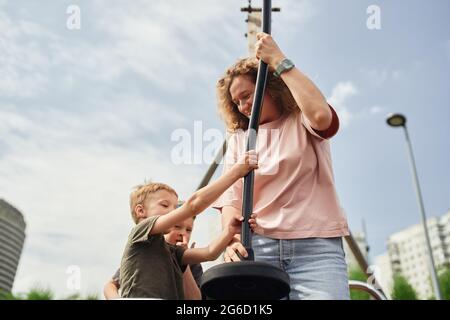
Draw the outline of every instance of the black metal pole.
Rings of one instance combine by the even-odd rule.
[[[255,149],[260,117],[261,113],[268,71],[268,65],[260,59],[256,83],[255,91],[250,121],[248,130],[247,151]],[[241,234],[241,241],[248,253],[246,260],[254,260],[253,251],[251,241],[251,233],[248,221],[253,211],[254,172],[252,170],[248,175],[244,177],[243,200],[242,212],[244,219]],[[271,0],[264,0],[263,9],[262,13],[263,17],[262,25],[263,25],[262,31],[266,33],[270,34],[271,30]]]

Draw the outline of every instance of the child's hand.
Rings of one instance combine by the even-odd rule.
[[[238,172],[239,176],[242,177],[246,176],[250,171],[258,168],[258,155],[255,150],[251,150],[246,152],[245,153],[242,157],[238,159],[237,163],[234,165],[234,169]]]
[[[230,234],[240,234],[241,232],[242,221],[244,220],[243,216],[239,213],[234,216],[230,220],[228,227],[228,230]]]
[[[184,242],[177,242],[176,245],[179,246],[180,246],[185,249],[188,249],[188,243],[183,241]]]
[[[256,214],[252,214],[250,217],[249,222],[248,220],[251,230],[254,231],[255,231],[255,229],[258,225],[257,226],[257,222],[256,220],[257,216]]]

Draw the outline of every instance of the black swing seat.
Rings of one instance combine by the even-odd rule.
[[[241,262],[224,263],[210,268],[203,274],[201,282],[201,289],[202,293],[206,299],[221,300],[278,300],[282,298],[287,297],[290,291],[289,276],[281,269],[263,262],[247,261],[239,261]]]

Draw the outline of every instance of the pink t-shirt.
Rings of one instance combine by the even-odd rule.
[[[336,237],[345,236],[349,234],[346,218],[340,206],[334,184],[330,148],[328,139],[336,133],[339,123],[337,116],[334,110],[330,107],[333,114],[333,122],[329,130],[319,132],[311,128],[308,121],[301,112],[289,115],[284,115],[275,121],[263,124],[259,126],[258,136],[256,148],[259,159],[259,167],[255,172],[253,213],[257,214],[257,222],[258,226],[255,232],[268,237],[278,239],[289,239],[319,237]],[[248,133],[241,130],[230,135],[228,142],[228,148],[225,159],[224,172],[230,168],[245,151]],[[225,206],[232,206],[241,211],[242,207],[243,177],[232,186],[214,203],[213,207],[220,210]]]

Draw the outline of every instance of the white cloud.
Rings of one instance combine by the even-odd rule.
[[[379,106],[376,105],[369,108],[369,113],[373,115],[380,114],[380,113],[384,113],[386,110],[386,108]]]
[[[63,109],[45,107],[35,108],[30,111],[21,111],[20,108],[0,104],[0,120],[3,124],[0,128],[0,132],[4,134],[10,134],[10,136],[4,136],[4,140],[11,145],[13,140],[16,148],[24,143],[43,148],[55,148],[82,145],[87,146],[92,145],[102,147],[105,142],[111,143],[128,140],[134,145],[133,139],[142,134],[158,134],[164,129],[170,130],[170,127],[176,128],[186,123],[187,119],[181,114],[172,112],[171,107],[156,101],[147,100],[139,96],[117,95],[112,94],[107,100],[95,99],[85,101],[85,111],[69,112]],[[24,140],[22,136],[26,136],[29,140]]]
[[[350,108],[348,102],[350,98],[358,94],[358,90],[354,84],[350,80],[345,82],[340,82],[334,86],[332,92],[331,96],[327,99],[330,104],[335,108],[337,112],[341,122],[344,126],[348,126],[352,121],[359,119],[366,118],[372,115],[378,115],[386,112],[386,108],[382,106],[376,105],[369,107],[360,108],[355,110]]]
[[[374,85],[378,87],[384,85],[386,82],[400,79],[403,75],[403,71],[396,69],[391,69],[386,67],[380,69],[376,68],[368,69],[361,69],[361,70],[368,78],[370,82]]]
[[[234,57],[234,49],[241,46],[223,46],[223,39],[242,34],[243,28],[233,23],[216,24],[219,16],[222,21],[232,20],[237,10],[234,3],[194,1],[186,2],[161,1],[157,2],[137,1],[131,6],[125,6],[119,1],[98,1],[81,6],[82,18],[88,12],[95,17],[90,24],[83,23],[81,31],[92,34],[77,38],[76,31],[70,32],[62,28],[49,29],[34,22],[23,20],[13,20],[4,13],[0,13],[0,95],[10,97],[29,97],[49,90],[49,82],[59,78],[65,81],[66,87],[72,85],[76,79],[82,79],[103,84],[112,83],[128,73],[136,74],[162,89],[174,91],[186,89],[190,86],[204,82],[209,83],[223,71],[216,59],[220,57],[226,61],[232,61]]]
[[[225,21],[235,16],[236,7],[234,3],[194,1],[185,2],[175,1],[161,1],[157,2],[139,1],[132,6],[124,7],[120,2],[96,1],[96,9],[99,13],[98,28],[102,34],[111,39],[102,49],[104,55],[110,57],[124,70],[129,69],[163,88],[175,90],[186,87],[191,80],[200,81],[210,81],[223,71],[213,60],[219,56],[229,61],[233,60],[232,48],[222,46],[223,38],[233,37],[243,30],[234,24],[217,24],[218,19]]]
[[[352,82],[349,81],[345,82],[340,82],[334,86],[332,92],[331,96],[327,99],[330,104],[335,108],[341,121],[344,126],[348,125],[353,118],[354,118],[354,114],[350,111],[347,105],[347,100],[351,97],[357,94],[357,90],[355,86]]]
[[[49,58],[44,54],[42,46],[38,41],[55,40],[55,36],[50,32],[35,23],[27,21],[13,21],[4,13],[0,11],[0,96],[4,97],[29,97],[44,90],[48,82],[48,77],[46,73],[50,64]]]
[[[295,25],[303,24],[307,23],[312,19],[318,14],[320,9],[317,7],[318,3],[313,1],[305,0],[282,0],[271,2],[273,6],[281,7],[282,21],[288,25],[295,23]],[[275,17],[280,13],[274,13]]]

